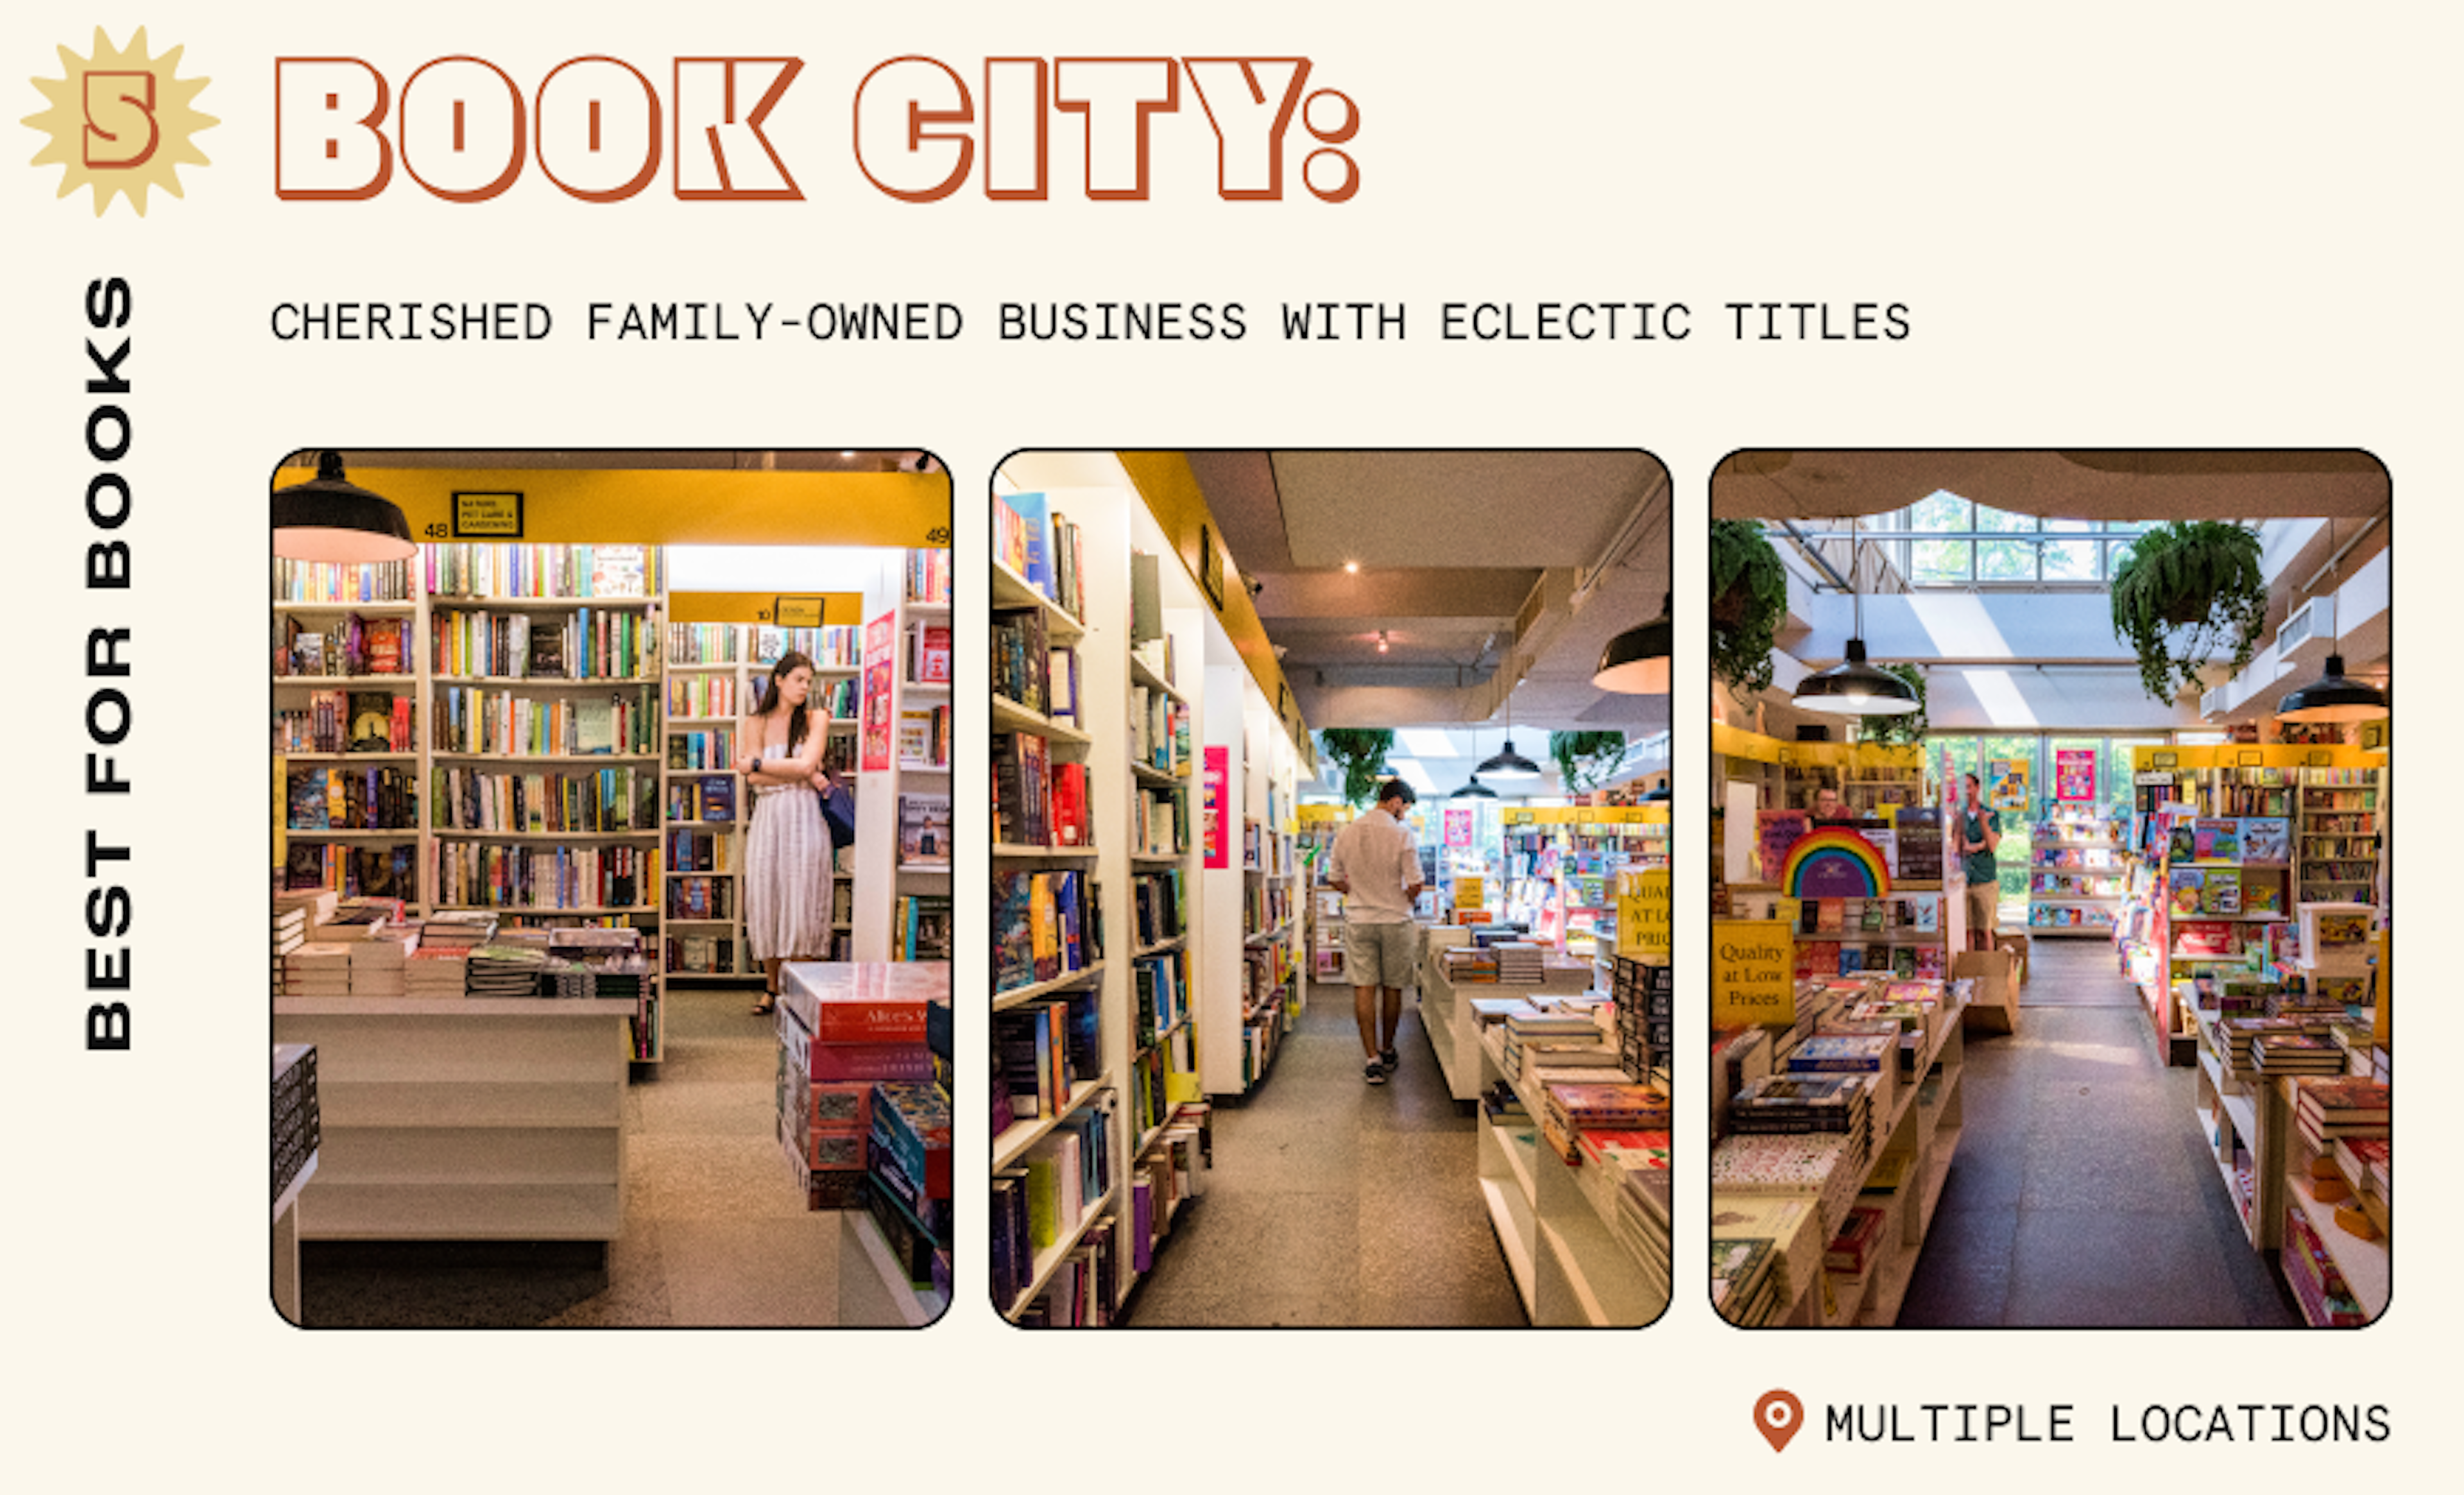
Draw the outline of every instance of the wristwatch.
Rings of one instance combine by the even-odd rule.
[[[758,755],[753,758],[750,772],[757,775],[761,771],[761,758]]]

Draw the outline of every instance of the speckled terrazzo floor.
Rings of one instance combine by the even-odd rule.
[[[1214,1168],[1203,1195],[1133,1295],[1127,1323],[1135,1327],[1522,1327],[1527,1321],[1477,1186],[1476,1117],[1449,1098],[1418,1016],[1408,1005],[1397,1044],[1401,1067],[1383,1088],[1365,1085],[1349,988],[1318,986],[1264,1084],[1244,1105],[1220,1105],[1214,1112]]]
[[[841,1322],[838,1215],[805,1211],[774,1139],[776,1041],[769,1020],[749,1016],[751,996],[739,990],[695,988],[671,991],[667,1027],[668,1057],[655,1077],[627,1090],[628,1198],[626,1234],[604,1251],[591,1244],[303,1242],[301,1314],[310,1327],[596,1327],[830,1326]]]
[[[2252,1249],[2193,1119],[2194,1070],[2160,1064],[2145,1010],[2117,972],[2111,947],[2099,940],[2035,940],[2018,1034],[1967,1037],[1963,1136],[1898,1323],[1902,1327],[2298,1327],[2300,1321],[2269,1260]]]

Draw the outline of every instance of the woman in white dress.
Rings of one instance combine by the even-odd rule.
[[[736,766],[750,787],[753,811],[748,840],[744,884],[747,940],[765,974],[765,999],[752,1010],[759,1016],[775,1010],[782,963],[790,959],[823,959],[830,948],[833,850],[814,786],[828,736],[825,724],[808,721],[807,703],[814,672],[810,659],[800,651],[788,651],[774,666],[755,713],[743,719]]]

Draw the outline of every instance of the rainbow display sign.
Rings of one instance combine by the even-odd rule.
[[[1791,896],[1809,899],[1874,897],[1888,894],[1889,881],[1885,859],[1875,845],[1854,830],[1834,826],[1815,830],[1792,843],[1783,865],[1780,882]]]

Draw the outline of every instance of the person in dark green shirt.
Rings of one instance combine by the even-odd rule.
[[[1998,923],[1999,888],[1995,853],[2001,834],[1997,812],[1982,803],[1981,781],[1975,773],[1965,774],[1966,797],[1956,822],[1956,840],[1968,887],[1969,945],[1972,950],[1992,950]]]

